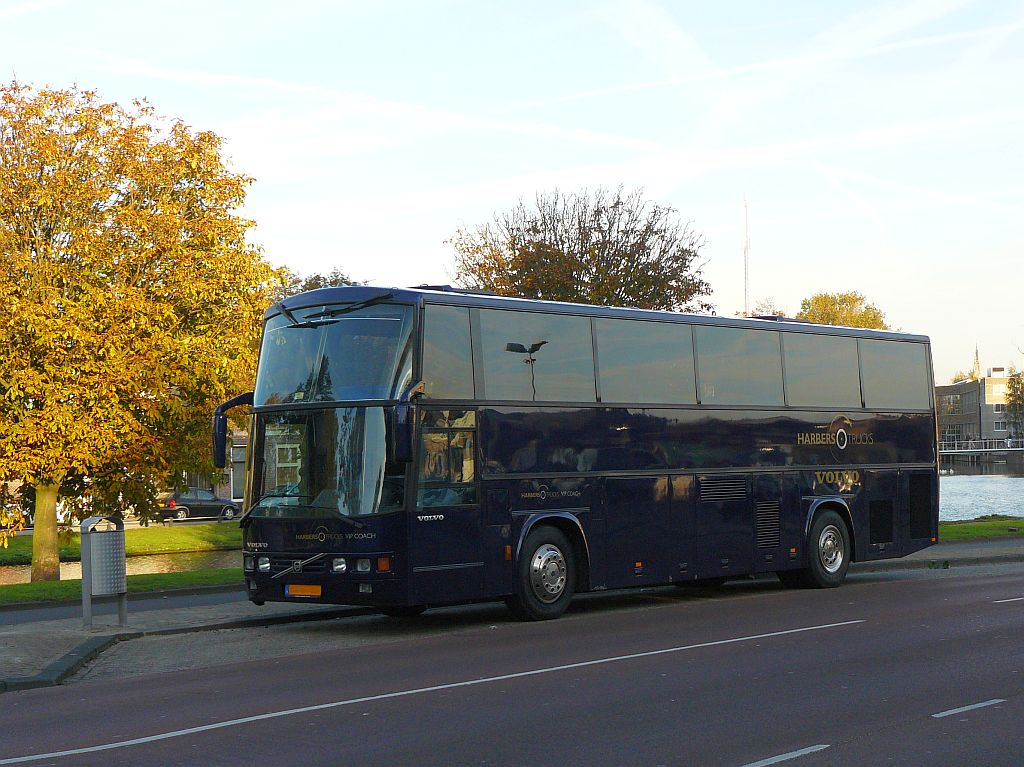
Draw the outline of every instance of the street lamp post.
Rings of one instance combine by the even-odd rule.
[[[506,351],[512,353],[525,354],[527,358],[522,361],[529,366],[531,380],[532,398],[534,402],[536,399],[536,392],[534,366],[535,360],[533,356],[542,346],[548,343],[546,339],[532,344],[528,347],[519,343],[506,343]]]

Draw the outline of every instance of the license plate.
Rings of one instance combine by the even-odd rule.
[[[292,597],[303,597],[307,598],[314,597],[320,597],[322,590],[320,585],[285,584],[285,596]]]

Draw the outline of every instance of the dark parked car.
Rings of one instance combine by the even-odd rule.
[[[189,518],[202,517],[215,517],[230,520],[240,513],[240,505],[232,500],[217,497],[212,491],[198,488],[187,488],[186,490],[172,493],[168,492],[157,494],[157,513],[160,518],[165,519],[172,518],[181,520]]]

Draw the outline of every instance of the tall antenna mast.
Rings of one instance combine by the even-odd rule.
[[[750,244],[748,228],[748,221],[747,202],[745,194],[743,195],[744,215],[744,241],[743,246],[744,268],[744,317],[750,317],[749,302],[749,254]]]

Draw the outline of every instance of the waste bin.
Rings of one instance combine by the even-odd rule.
[[[95,516],[81,522],[82,599],[83,607],[83,623],[86,628],[92,628],[92,598],[100,596],[118,596],[119,626],[127,626],[127,601],[125,535],[123,521],[113,517]]]

